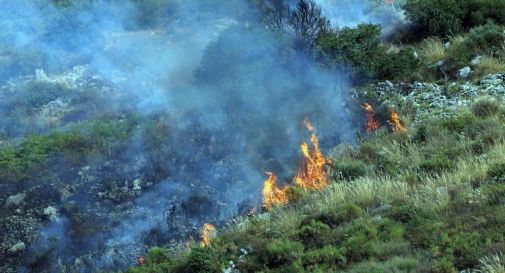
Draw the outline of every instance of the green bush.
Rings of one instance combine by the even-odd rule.
[[[499,24],[505,24],[505,1],[499,0],[470,0],[468,4],[469,6],[469,14],[467,20],[467,26],[481,25],[485,24],[490,21]]]
[[[466,127],[472,124],[476,121],[476,117],[471,113],[467,112],[461,112],[454,116],[448,118],[442,121],[441,120],[441,125],[446,128],[452,132],[457,133],[462,133]]]
[[[329,66],[345,71],[353,77],[356,82],[360,82],[363,80],[369,80],[402,79],[410,76],[419,66],[419,62],[416,58],[412,49],[404,48],[397,51],[393,50],[389,51],[387,47],[381,43],[381,31],[379,26],[371,24],[361,24],[354,28],[345,28],[323,32],[316,41],[316,54],[319,60]]]
[[[404,8],[409,19],[416,24],[424,35],[420,36],[436,36],[445,37],[458,34],[462,32],[466,29],[485,24],[489,22],[500,24],[505,24],[505,2],[500,0],[408,0]]]
[[[301,256],[303,252],[304,248],[302,243],[285,239],[277,240],[267,244],[265,249],[265,253],[261,254],[261,259],[268,267],[273,268],[291,266],[294,264],[301,264]]]
[[[468,9],[466,0],[408,0],[404,8],[409,19],[419,26],[420,30],[426,35],[433,36],[440,36],[444,37],[456,34],[463,30],[463,20],[467,13]]]
[[[321,248],[305,252],[302,257],[302,261],[304,266],[307,270],[311,270],[317,268],[320,270],[325,270],[322,272],[329,272],[326,270],[345,266],[346,262],[345,254],[345,249],[338,249],[333,246],[326,246]]]
[[[24,142],[17,147],[8,147],[0,149],[0,178],[7,180],[21,180],[30,175],[30,173],[37,170],[54,155],[58,153],[65,153],[70,159],[82,157],[82,154],[86,151],[87,141],[81,136],[74,133],[57,133],[47,136],[29,135]]]
[[[352,180],[360,177],[365,175],[367,171],[367,167],[365,163],[361,161],[355,160],[351,161],[343,160],[335,161],[332,165],[332,169],[334,173],[335,178],[338,179]]]
[[[330,240],[332,235],[330,227],[326,224],[322,222],[314,220],[315,219],[311,219],[302,224],[298,233],[298,237],[305,247],[310,248],[315,248],[324,246]]]
[[[168,260],[169,256],[168,258],[167,250],[162,248],[156,247],[152,247],[154,248],[149,249],[148,253],[146,257],[146,262],[150,264],[159,264]]]
[[[435,262],[431,267],[429,272],[432,273],[455,273],[459,272],[454,266],[454,265],[450,260],[443,258],[435,261]]]
[[[499,114],[502,110],[501,104],[495,99],[491,98],[483,98],[474,103],[471,107],[471,109],[475,116],[482,118],[491,116]]]
[[[496,184],[486,185],[483,190],[483,194],[487,197],[487,203],[490,205],[494,206],[498,205],[501,206],[505,205],[505,183],[500,183],[502,184]]]
[[[490,166],[489,167],[487,171],[487,177],[497,183],[505,183],[505,163],[497,163]]]
[[[505,43],[505,38],[504,27],[493,24],[488,24],[471,29],[465,36],[456,37],[458,38],[452,40],[450,46],[446,51],[445,58],[446,66],[451,72],[466,66],[475,57],[481,55],[487,55],[491,56],[496,55],[499,51],[503,50],[503,46]]]
[[[190,253],[186,263],[183,267],[185,268],[179,272],[187,273],[218,273],[222,272],[221,262],[218,257],[210,248],[206,247],[197,247],[192,249]]]
[[[420,169],[426,172],[434,173],[438,173],[444,171],[452,169],[455,166],[452,160],[450,160],[447,156],[442,154],[438,154],[431,158],[426,160],[422,161],[419,166]]]
[[[341,207],[333,210],[327,211],[315,216],[315,219],[324,223],[332,227],[336,227],[344,223],[351,221],[360,217],[364,214],[362,209],[358,206],[352,203],[348,203]]]

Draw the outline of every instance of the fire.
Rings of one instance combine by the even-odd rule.
[[[313,150],[312,153],[310,152],[309,145],[305,142],[301,144],[301,151],[304,158],[302,166],[299,169],[295,177],[295,183],[302,187],[303,189],[310,190],[316,189],[317,190],[326,187],[328,183],[326,173],[324,166],[327,162],[319,147],[319,141],[314,128],[312,124],[307,119],[303,122],[307,128],[312,134],[310,139],[311,141]]]
[[[215,237],[216,233],[216,229],[215,229],[214,225],[206,223],[205,223],[203,227],[202,233],[201,236],[201,240],[200,244],[202,247],[206,247],[210,246],[211,242],[211,239]]]
[[[270,209],[274,204],[286,204],[288,201],[286,190],[288,189],[288,185],[281,188],[277,187],[277,176],[271,172],[267,172],[268,177],[264,184],[262,192],[263,198],[263,205],[266,209]]]
[[[398,132],[406,132],[407,130],[403,124],[402,123],[397,112],[393,111],[391,113],[390,121],[389,123],[391,124],[393,131]]]
[[[380,126],[378,119],[376,118],[374,109],[371,104],[365,103],[361,106],[366,112],[366,119],[367,117],[366,129],[367,133],[371,133],[378,129]]]
[[[145,263],[145,258],[142,256],[140,256],[137,260],[139,266],[143,266]]]

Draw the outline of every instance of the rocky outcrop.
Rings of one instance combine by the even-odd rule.
[[[399,83],[394,84],[388,81],[383,82],[355,91],[365,97],[371,97],[376,98],[378,102],[390,105],[411,105],[416,110],[415,124],[417,120],[432,119],[442,118],[453,114],[463,107],[467,106],[480,97],[485,96],[489,96],[505,102],[505,72],[497,74],[487,75],[477,82],[467,81],[453,82],[446,84],[415,82],[411,84]]]

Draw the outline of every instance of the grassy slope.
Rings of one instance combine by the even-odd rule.
[[[234,267],[242,272],[459,272],[466,269],[476,269],[493,260],[480,260],[485,257],[505,252],[505,144],[505,113],[501,105],[494,101],[485,100],[449,119],[424,123],[406,133],[394,133],[384,129],[362,141],[358,147],[339,147],[332,157],[334,164],[328,169],[334,183],[322,192],[302,193],[288,206],[274,208],[271,212],[241,219],[220,232],[210,248],[194,246],[177,255],[163,249],[153,249],[148,256],[146,265],[129,269],[129,273],[160,272],[220,272],[225,268]]]

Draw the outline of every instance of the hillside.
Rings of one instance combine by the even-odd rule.
[[[369,135],[363,136],[357,146],[341,145],[332,150],[327,171],[331,181],[327,188],[317,192],[306,192],[300,189],[287,205],[276,206],[269,211],[234,219],[228,226],[220,230],[209,246],[203,247],[189,242],[187,251],[177,255],[170,249],[152,248],[146,258],[147,264],[130,269],[126,272],[221,272],[222,267],[227,272],[503,272],[504,258],[502,254],[505,237],[502,227],[505,223],[504,189],[503,185],[505,117],[501,94],[498,98],[475,96],[468,105],[453,106],[451,115],[429,119],[420,119],[405,132],[392,131],[384,127]],[[476,89],[484,92],[490,86],[475,84]],[[503,80],[495,88],[504,89]],[[410,97],[396,93],[406,101]],[[504,77],[498,74],[489,78]]]
[[[505,2],[501,0],[227,0],[126,0],[22,0],[2,3],[0,18],[0,208],[0,273],[118,272],[131,273],[348,272],[505,273],[505,27]]]

